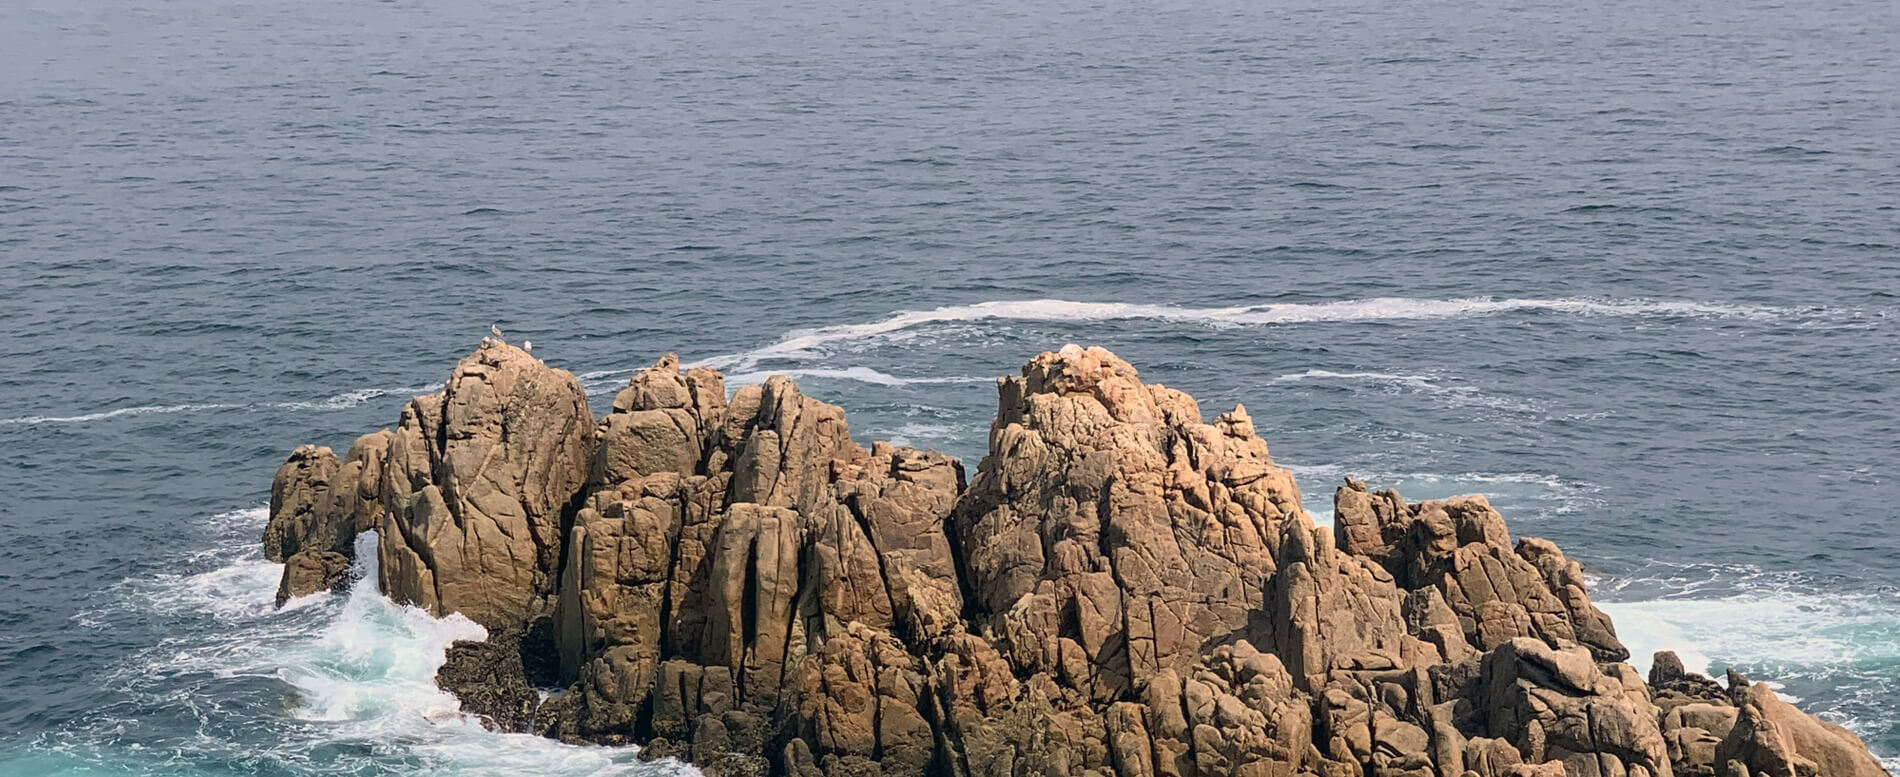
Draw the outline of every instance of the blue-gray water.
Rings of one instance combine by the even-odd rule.
[[[404,396],[427,389],[496,322],[549,361],[583,375],[598,400],[667,349],[745,374],[784,370],[851,413],[855,432],[979,456],[995,395],[986,380],[1069,340],[1107,345],[1212,411],[1243,401],[1322,519],[1338,476],[1351,472],[1415,498],[1489,492],[1519,533],[1552,537],[1601,576],[1597,591],[1638,653],[1664,645],[1774,681],[1890,758],[1900,753],[1900,542],[1893,537],[1900,445],[1900,6],[1881,0],[1805,3],[1750,0],[1371,2],[765,2],[17,0],[0,5],[0,590],[0,775],[655,774],[622,751],[577,749],[457,724],[428,679],[444,643],[468,629],[398,609],[368,590],[270,612],[276,569],[254,555],[271,471],[296,443],[338,445],[395,420]]]

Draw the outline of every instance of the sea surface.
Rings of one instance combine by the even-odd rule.
[[[843,1],[10,0],[0,9],[0,775],[663,775],[685,767],[637,763],[629,749],[577,748],[466,724],[430,680],[447,643],[481,630],[395,606],[367,586],[270,607],[278,570],[257,551],[272,471],[300,442],[335,446],[395,421],[406,396],[432,390],[493,325],[584,380],[601,411],[629,373],[671,350],[749,383],[780,372],[849,411],[855,436],[938,447],[976,465],[995,404],[993,378],[1064,342],[1108,345],[1156,381],[1192,392],[1209,415],[1243,402],[1322,522],[1335,484],[1348,473],[1416,498],[1488,493],[1518,535],[1548,536],[1585,564],[1640,667],[1655,648],[1677,648],[1696,669],[1737,666],[1900,759],[1900,191],[1900,6],[1886,0],[1535,0],[847,3]]]

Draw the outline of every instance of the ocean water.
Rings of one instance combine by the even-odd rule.
[[[1323,521],[1344,474],[1421,498],[1488,493],[1519,535],[1548,536],[1586,564],[1637,661],[1664,646],[1709,669],[1738,666],[1900,759],[1900,541],[1894,537],[1900,450],[1900,6],[1884,1],[1324,2],[777,3],[190,0],[0,2],[0,611],[0,775],[663,775],[683,768],[474,727],[429,681],[447,643],[480,628],[399,608],[365,587],[270,608],[277,569],[256,554],[272,470],[297,443],[343,445],[394,420],[407,395],[431,390],[494,323],[585,381],[601,409],[630,372],[670,350],[750,382],[779,371],[849,411],[857,436],[940,448],[976,464],[995,403],[992,378],[1068,341],[1106,345],[1215,413],[1242,402]]]

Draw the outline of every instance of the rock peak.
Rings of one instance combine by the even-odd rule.
[[[1590,603],[1581,567],[1546,540],[1511,538],[1500,515],[1480,496],[1413,503],[1350,478],[1335,494],[1335,526],[1316,527],[1289,472],[1274,462],[1243,405],[1206,422],[1192,396],[1142,380],[1134,367],[1105,349],[1066,345],[1000,380],[987,453],[973,476],[943,453],[852,441],[842,409],[806,395],[785,375],[728,394],[717,370],[682,367],[673,353],[632,374],[605,417],[593,418],[578,380],[509,345],[491,340],[457,364],[442,392],[410,400],[397,427],[361,437],[340,461],[330,448],[298,447],[274,479],[265,554],[286,564],[279,600],[342,584],[358,532],[376,529],[383,592],[439,615],[459,611],[490,629],[489,641],[456,644],[437,680],[492,726],[580,742],[641,744],[643,757],[678,756],[714,774],[849,777],[1606,777],[1885,775],[1857,738],[1782,703],[1767,686],[1732,675],[1728,691],[1660,656],[1647,684],[1632,668],[1608,618]],[[569,689],[544,703],[537,685]]]

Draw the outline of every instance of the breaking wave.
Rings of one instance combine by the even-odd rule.
[[[214,530],[224,541],[183,561],[201,572],[127,581],[105,592],[106,604],[75,617],[76,626],[109,632],[143,619],[172,624],[164,641],[124,662],[106,682],[127,699],[123,706],[41,740],[26,761],[0,765],[0,775],[17,767],[38,775],[90,774],[140,763],[157,768],[182,756],[191,763],[240,763],[272,774],[379,774],[394,771],[491,777],[528,774],[574,777],[695,775],[699,772],[674,761],[640,762],[635,748],[569,746],[540,736],[492,732],[460,711],[457,699],[435,686],[434,677],[453,641],[486,637],[483,628],[458,614],[438,619],[419,609],[397,604],[376,591],[372,532],[358,538],[358,581],[347,594],[305,596],[279,611],[272,603],[281,566],[260,558],[255,540],[266,514],[261,507],[213,516]]]

